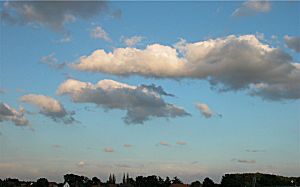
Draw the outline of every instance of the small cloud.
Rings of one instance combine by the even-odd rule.
[[[98,39],[102,39],[108,42],[112,41],[111,40],[107,32],[101,27],[100,26],[96,26],[96,27],[92,29],[90,33],[92,38]]]
[[[187,145],[187,142],[181,141],[177,141],[176,144],[179,145]]]
[[[66,65],[66,63],[58,63],[58,59],[55,57],[55,53],[52,53],[48,55],[43,57],[40,59],[40,63],[46,64],[55,69],[61,69],[65,67]]]
[[[295,51],[296,52],[300,53],[300,37],[296,36],[291,36],[285,35],[284,38],[285,44],[286,42],[287,47]]]
[[[56,41],[56,43],[67,43],[72,41],[72,38],[70,34],[66,34],[64,37]]]
[[[24,117],[24,113],[26,112],[24,108],[20,107],[18,111],[7,104],[2,102],[0,102],[0,122],[5,121],[9,121],[13,122],[16,126],[28,126],[29,124],[28,120]]]
[[[196,108],[198,108],[203,116],[206,118],[211,118],[214,114],[214,112],[210,109],[208,105],[204,103],[197,103],[196,106]]]
[[[57,144],[53,144],[52,147],[57,149],[63,147],[61,145]]]
[[[124,144],[123,147],[128,148],[130,148],[134,145],[128,144]]]
[[[253,149],[246,149],[246,152],[258,153],[259,152],[265,152],[265,150]]]
[[[106,147],[105,149],[104,147],[104,152],[108,152],[109,153],[114,152],[114,149],[111,147]]]
[[[238,159],[232,159],[233,162],[235,162],[247,164],[255,164],[256,162],[256,160],[252,160]]]
[[[33,94],[28,94],[23,96],[22,95],[21,101],[35,106],[39,109],[39,113],[43,115],[52,119],[53,121],[58,122],[62,122],[66,124],[70,124],[76,122],[77,122],[73,117],[74,114],[75,116],[75,111],[66,111],[63,105],[57,100],[51,97],[43,95]]]
[[[78,167],[82,167],[81,168],[87,165],[85,161],[80,161],[76,164]]]
[[[160,140],[159,145],[166,146],[172,146],[168,143],[169,142],[161,141]]]
[[[143,36],[133,36],[129,38],[125,38],[127,37],[121,39],[124,44],[129,47],[135,46],[136,45],[141,42],[144,38]]]
[[[237,8],[232,14],[232,16],[239,17],[247,16],[252,15],[256,13],[265,13],[270,11],[271,9],[271,3],[267,0],[263,0],[259,1],[255,0],[249,0],[245,2],[240,6],[242,7]]]

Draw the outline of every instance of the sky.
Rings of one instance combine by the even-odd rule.
[[[218,182],[224,173],[259,172],[290,176],[300,176],[300,101],[300,19],[299,14],[300,2],[294,1],[280,2],[276,1],[196,2],[46,2],[16,2],[2,1],[0,8],[1,21],[0,42],[0,178],[15,177],[24,180],[34,180],[45,176],[51,181],[63,181],[63,174],[73,173],[90,177],[96,176],[105,182],[109,174],[114,172],[119,182],[124,172],[133,176],[144,175],[177,176],[185,182],[189,182],[209,177]]]

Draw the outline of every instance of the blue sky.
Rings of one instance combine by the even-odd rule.
[[[51,4],[48,11],[43,4],[1,2],[1,43],[0,58],[1,62],[0,85],[1,90],[0,139],[0,178],[11,177],[34,180],[43,176],[55,181],[61,181],[64,173],[71,172],[88,176],[97,176],[104,180],[113,172],[121,179],[122,172],[129,172],[132,176],[155,174],[165,176],[178,176],[186,182],[209,176],[218,182],[223,173],[242,172],[263,172],[291,176],[300,176],[299,117],[299,32],[299,2],[111,2],[95,4],[85,3],[86,9],[68,4]],[[117,82],[104,82],[105,78]],[[209,54],[202,55],[209,48]],[[79,86],[90,82],[88,86]],[[79,87],[81,91],[72,90]]]

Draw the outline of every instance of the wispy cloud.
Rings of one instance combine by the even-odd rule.
[[[247,16],[252,15],[259,12],[261,13],[265,13],[270,11],[271,9],[271,3],[267,0],[249,0],[245,2],[240,6],[242,7],[237,8],[232,14],[232,16],[240,17],[243,16]]]
[[[55,69],[61,69],[65,67],[66,65],[66,63],[58,63],[58,59],[55,57],[55,53],[52,53],[48,55],[43,57],[40,59],[40,63],[46,64]]]
[[[102,39],[108,42],[112,41],[111,40],[111,39],[108,34],[102,27],[98,26],[96,26],[96,27],[92,29],[90,33],[92,35],[90,36],[96,39]]]
[[[121,39],[123,43],[127,46],[131,47],[136,45],[142,41],[145,37],[141,36],[134,36],[127,38],[125,37]]]
[[[183,141],[177,141],[176,144],[179,145],[187,145],[187,142]]]
[[[266,152],[266,150],[260,149],[246,149],[246,152],[257,153],[262,152]]]
[[[256,162],[256,160],[252,160],[240,159],[232,159],[233,162],[241,163],[248,164],[255,164]]]
[[[134,146],[131,144],[124,144],[123,147],[128,148],[130,148]]]
[[[58,149],[62,147],[60,144],[53,144],[52,147]]]

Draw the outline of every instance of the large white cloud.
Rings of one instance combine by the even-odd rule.
[[[0,122],[3,121],[9,121],[13,122],[16,126],[27,126],[29,123],[27,119],[24,116],[25,111],[24,108],[20,108],[20,110],[18,111],[7,104],[2,102],[0,102]]]
[[[48,27],[55,31],[59,31],[63,30],[66,23],[74,21],[78,18],[87,19],[97,15],[104,11],[106,5],[106,1],[90,1],[86,2],[74,1],[12,1],[7,1],[3,3],[2,10],[0,13],[1,19],[2,20],[15,24],[35,24]]]
[[[266,99],[280,100],[281,99],[296,99],[300,98],[300,76],[298,64],[293,61],[292,57],[283,51],[277,48],[273,48],[266,44],[260,42],[255,35],[245,35],[239,36],[231,35],[226,37],[207,40],[194,43],[188,43],[183,40],[176,44],[175,47],[156,44],[149,45],[145,49],[129,48],[118,48],[113,51],[108,53],[103,50],[97,50],[88,56],[82,56],[77,63],[72,66],[79,70],[88,71],[99,72],[125,76],[132,75],[139,75],[147,77],[166,78],[171,78],[178,79],[182,78],[205,79],[209,81],[213,86],[223,90],[237,90],[250,89],[250,94],[260,96]]]
[[[185,110],[172,104],[167,103],[163,100],[162,95],[166,95],[162,88],[151,85],[148,87],[144,85],[140,86],[133,86],[125,84],[111,80],[102,80],[95,84],[87,82],[83,82],[73,79],[69,79],[60,85],[57,92],[60,95],[69,95],[73,102],[80,103],[93,103],[106,109],[118,109],[125,110],[127,113],[125,117],[124,116],[124,121],[129,124],[132,123],[142,123],[147,120],[151,117],[161,117],[172,118],[181,116],[185,116],[189,115]],[[154,86],[157,89],[153,89]]]
[[[285,35],[284,38],[284,40],[287,46],[297,52],[300,53],[300,37],[296,36],[291,36]]]
[[[62,122],[66,124],[70,124],[75,122],[76,120],[73,118],[74,112],[70,112],[66,111],[63,105],[58,101],[48,96],[42,95],[33,94],[30,94],[22,96],[21,101],[24,102],[31,104],[39,108],[39,113],[51,118],[53,120],[57,122]]]

